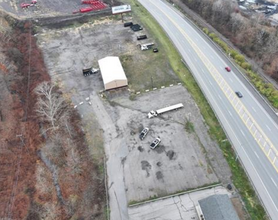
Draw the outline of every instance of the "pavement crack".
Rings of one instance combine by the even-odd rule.
[[[178,205],[178,203],[181,203],[179,202],[175,202],[175,199],[173,198],[174,203],[176,206],[180,216],[180,219],[183,220],[183,219],[180,209]]]

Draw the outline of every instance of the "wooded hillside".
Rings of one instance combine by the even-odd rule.
[[[227,38],[244,53],[253,60],[270,76],[278,82],[278,29],[270,25],[268,20],[263,16],[265,15],[255,13],[251,15],[242,14],[239,10],[237,3],[229,0],[180,0],[191,9],[196,12]]]

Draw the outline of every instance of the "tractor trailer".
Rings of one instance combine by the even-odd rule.
[[[153,110],[148,113],[148,118],[152,118],[157,116],[163,113],[174,110],[178,109],[183,107],[183,104],[181,103],[174,105],[160,109],[157,110]]]

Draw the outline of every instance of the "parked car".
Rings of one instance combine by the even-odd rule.
[[[226,71],[229,72],[231,71],[231,68],[227,66],[226,68],[225,66]]]
[[[151,144],[150,147],[152,149],[154,149],[160,144],[161,140],[158,136]]]
[[[158,48],[154,48],[153,51],[155,53],[157,53],[159,51]]]
[[[148,129],[147,127],[143,129],[140,133],[139,138],[142,140],[145,138],[149,131],[149,127]]]
[[[125,24],[124,22],[124,27],[129,27],[133,25],[133,22],[126,22]]]
[[[139,35],[141,36],[137,36],[137,40],[140,40],[147,39],[147,36],[145,35]]]
[[[139,31],[143,29],[139,24],[134,24],[129,27],[134,31],[134,32]]]
[[[241,98],[244,96],[240,93],[242,92],[236,91],[235,94],[240,98]]]

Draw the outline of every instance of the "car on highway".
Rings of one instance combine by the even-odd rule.
[[[161,141],[162,140],[158,137],[151,143],[150,147],[151,149],[155,149],[159,144]]]
[[[244,96],[240,93],[242,92],[236,91],[235,94],[240,98],[241,98]]]
[[[149,131],[149,128],[145,127],[147,128],[145,128],[141,131],[139,136],[140,140],[143,140],[145,138]]]
[[[229,72],[231,71],[231,68],[227,66],[226,68],[225,66],[226,71]]]

